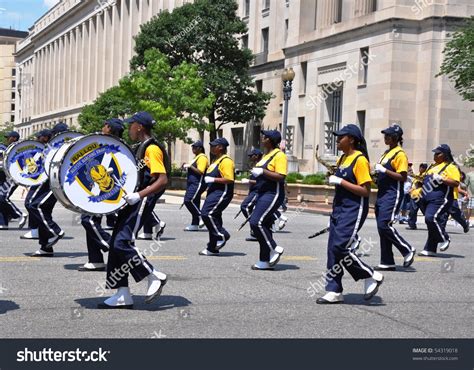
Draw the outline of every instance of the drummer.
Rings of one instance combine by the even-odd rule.
[[[27,215],[22,212],[18,208],[10,199],[11,196],[16,189],[17,185],[7,179],[4,171],[0,169],[0,230],[8,230],[8,224],[10,219],[19,219],[19,229],[23,228],[27,220]],[[12,131],[5,135],[5,137],[7,140],[7,145],[10,145],[18,141],[20,137],[19,133],[15,131]]]
[[[54,252],[53,247],[58,241],[64,237],[64,232],[52,218],[52,214],[57,200],[50,188],[49,178],[40,186],[32,197],[29,208],[31,216],[35,218],[38,225],[38,229],[40,249],[30,255],[33,257],[54,257]],[[58,123],[51,130],[46,129],[37,134],[38,140],[46,145],[51,139],[55,135],[68,130],[68,126],[64,123]]]
[[[137,283],[147,277],[148,283],[145,302],[150,303],[160,297],[163,286],[167,283],[167,276],[163,273],[156,270],[135,246],[135,230],[141,225],[143,210],[147,203],[147,198],[163,191],[168,183],[165,153],[161,146],[152,136],[152,129],[156,122],[148,112],[139,112],[124,122],[130,124],[128,131],[130,140],[141,143],[137,152],[137,162],[146,164],[140,170],[137,192],[127,194],[124,198],[129,204],[119,212],[117,221],[111,238],[109,242],[110,247],[107,266],[107,287],[111,289],[117,289],[116,293],[97,306],[98,308],[107,309],[133,309],[133,299],[129,290],[128,276],[130,272]]]
[[[86,238],[88,254],[88,262],[77,269],[80,271],[106,271],[106,265],[104,261],[103,253],[108,252],[109,248],[110,233],[105,232],[101,225],[102,216],[93,216],[86,214],[81,214],[81,223],[86,232]],[[121,138],[124,130],[123,121],[117,118],[111,118],[113,119],[106,120],[102,129],[102,133]]]

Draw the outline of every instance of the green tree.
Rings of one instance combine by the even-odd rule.
[[[135,50],[136,54],[131,61],[131,70],[140,70],[144,65],[146,51],[151,48],[156,48],[168,57],[172,66],[180,65],[183,61],[199,65],[199,74],[204,78],[206,91],[209,95],[213,94],[216,99],[207,117],[210,124],[210,133],[211,139],[216,138],[216,131],[226,123],[245,123],[252,119],[263,119],[269,101],[272,95],[268,93],[258,92],[254,89],[255,85],[250,75],[249,71],[253,56],[251,51],[247,48],[241,49],[239,43],[241,36],[247,33],[247,25],[235,14],[239,6],[235,0],[197,0],[193,3],[186,4],[176,9],[171,13],[164,11],[147,23],[141,26],[141,31],[135,38]]]
[[[5,122],[3,126],[1,127],[0,132],[0,143],[6,145],[6,142],[5,135],[11,131],[14,130],[14,124],[9,122]]]
[[[455,89],[461,96],[463,100],[474,101],[474,17],[471,17],[466,24],[453,34],[452,38],[447,44],[443,51],[444,57],[440,72],[437,76],[446,75],[454,84]]]

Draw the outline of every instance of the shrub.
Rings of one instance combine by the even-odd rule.
[[[286,178],[286,182],[289,183],[296,183],[298,179],[299,180],[303,180],[304,178],[305,177],[301,174],[296,172],[291,172],[287,174]]]
[[[324,185],[326,182],[326,177],[324,173],[318,173],[316,174],[312,174],[308,175],[304,178],[302,183],[304,184],[311,185]]]

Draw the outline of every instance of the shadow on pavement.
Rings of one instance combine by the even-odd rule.
[[[215,257],[225,257],[242,256],[246,256],[246,254],[241,252],[220,252],[218,256]]]
[[[40,258],[48,259],[53,258],[73,258],[86,256],[89,254],[86,252],[54,252],[54,256],[52,257],[37,257]],[[31,256],[33,252],[29,253],[24,253],[25,256]]]
[[[367,306],[385,306],[381,297],[377,296],[373,297],[370,301],[367,301],[363,299],[363,294],[358,294],[351,293],[347,294],[344,294],[344,304],[356,305]]]
[[[181,296],[167,295],[163,295],[156,301],[150,304],[144,304],[145,296],[140,296],[134,295],[134,306],[133,311],[161,311],[175,308],[180,307],[184,307],[188,306],[192,304],[192,302],[185,298]],[[98,309],[97,306],[99,303],[103,303],[107,297],[98,297],[77,299],[73,300],[83,307],[89,309],[93,309],[103,311],[110,311],[106,310]]]
[[[20,306],[16,303],[10,300],[0,300],[0,314],[4,314],[9,311],[16,310],[20,308]]]
[[[274,271],[278,271],[293,270],[298,270],[301,268],[296,265],[281,264],[277,264],[275,267]]]

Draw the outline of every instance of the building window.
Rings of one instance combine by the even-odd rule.
[[[253,126],[253,130],[252,143],[253,148],[260,148],[261,127],[260,125],[259,125],[255,125],[257,126]]]
[[[337,11],[335,23],[340,23],[342,19],[342,0],[337,0]]]
[[[341,86],[340,88],[328,94],[328,98],[326,100],[326,115],[329,119],[324,123],[325,135],[325,154],[336,155],[337,153],[337,149],[336,144],[335,137],[331,132],[339,130],[342,119],[342,102],[343,90]]]
[[[250,0],[245,0],[244,7],[244,16],[247,17],[249,16],[250,12]]]
[[[10,123],[14,123],[15,119],[15,116],[13,115],[11,115],[10,119]]]
[[[365,110],[363,111],[357,111],[357,122],[359,127],[361,131],[363,136],[365,136],[365,124],[366,116],[366,112]]]
[[[307,79],[307,62],[302,62],[301,64],[301,68],[300,87],[300,94],[304,94],[306,93]]]
[[[263,0],[263,10],[269,10],[271,1],[269,0]]]
[[[262,52],[266,54],[267,52],[268,54],[269,40],[269,27],[262,29]]]
[[[15,77],[16,75],[16,70],[14,67],[12,70],[12,76]]]
[[[301,159],[305,158],[304,157],[304,148],[305,142],[304,138],[305,134],[305,118],[303,117],[299,117],[298,120],[298,137],[299,135],[298,144],[299,142],[298,150],[297,156]]]
[[[261,80],[257,80],[255,84],[256,84],[256,88],[257,92],[262,92],[263,90],[263,81]]]
[[[217,136],[218,138],[222,138],[223,136],[223,129],[219,129],[218,131],[217,129]]]
[[[289,20],[287,19],[285,19],[285,32],[284,39],[286,44],[287,38],[288,40],[289,28]]]
[[[14,100],[15,100],[16,96],[16,94],[13,90],[11,93],[11,99]]]
[[[16,86],[16,81],[14,80],[13,79],[11,84],[12,88],[15,88]]]
[[[13,102],[11,105],[11,111],[14,112],[15,110],[15,105]]]
[[[243,146],[244,142],[244,128],[232,128],[232,134],[235,147],[236,146]]]
[[[243,37],[242,35],[242,48],[248,48],[249,42],[249,37],[248,35],[244,35]]]
[[[369,53],[369,49],[370,48],[366,47],[360,49],[359,62],[359,86],[365,86],[367,83],[368,75]]]

